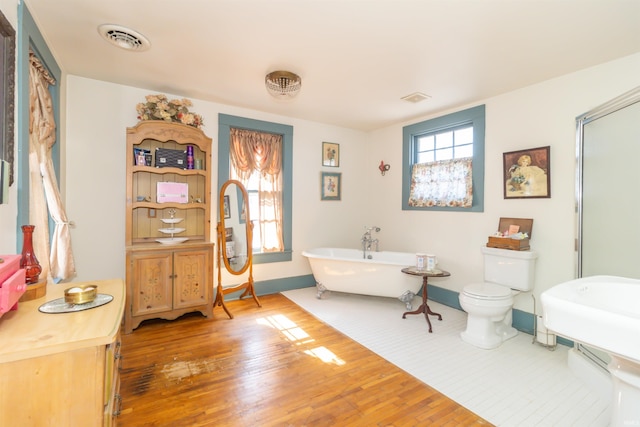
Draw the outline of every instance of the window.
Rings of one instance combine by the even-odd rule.
[[[415,136],[416,144],[415,159],[416,163],[425,163],[469,157],[473,157],[473,125],[463,125],[461,127],[438,132],[434,132],[421,135]]]
[[[241,182],[248,193],[249,210],[253,227],[253,240],[252,244],[253,252],[282,252],[284,248],[283,236],[282,197],[282,135],[231,127],[230,152],[230,178]]]
[[[433,210],[479,212],[483,212],[484,184],[484,155],[485,105],[466,110],[412,125],[403,128],[403,177],[402,210]]]
[[[23,244],[22,239],[21,224],[31,224],[30,218],[29,154],[29,122],[30,116],[29,85],[29,59],[30,51],[35,52],[37,56],[58,83],[61,79],[61,71],[57,64],[29,11],[24,2],[19,2],[18,9],[17,53],[18,69],[16,90],[18,97],[18,108],[17,121],[15,129],[16,134],[17,154],[16,180],[18,185],[17,216],[17,236],[16,247],[19,252]],[[56,123],[59,123],[60,84],[49,86],[49,91],[52,99]],[[57,181],[60,182],[59,169],[60,147],[61,143],[57,142],[53,146],[51,150]],[[54,224],[52,218],[49,218],[49,236],[53,235]],[[56,141],[60,141],[59,126],[56,126]]]
[[[258,132],[265,137],[278,137],[281,141],[280,175],[277,191],[280,195],[282,203],[282,225],[277,227],[272,226],[273,222],[271,216],[263,210],[260,215],[253,214],[261,211],[260,202],[261,198],[273,192],[273,187],[266,188],[270,184],[260,179],[261,173],[252,173],[245,179],[239,179],[245,186],[249,195],[251,218],[255,225],[254,230],[254,263],[261,263],[287,261],[291,261],[292,209],[292,164],[293,130],[292,126],[220,114],[219,119],[218,148],[218,189],[230,178],[238,179],[238,172],[233,170],[231,159],[232,133],[240,131]],[[281,242],[277,244],[268,243],[275,241]]]

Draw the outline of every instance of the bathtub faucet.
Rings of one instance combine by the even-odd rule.
[[[372,239],[372,232],[380,232],[381,228],[376,226],[370,227],[365,226],[365,232],[361,240],[363,251],[363,259],[371,258],[371,255],[367,256],[367,251],[371,252],[373,244],[375,246],[375,250],[377,253],[379,249],[378,244],[379,243],[378,239]]]

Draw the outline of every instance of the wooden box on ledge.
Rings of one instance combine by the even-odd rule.
[[[529,238],[521,239],[514,239],[507,237],[489,236],[486,246],[488,247],[512,250],[517,250],[522,251],[530,249],[530,240],[532,232],[533,219],[513,218],[500,218],[498,230],[503,233],[509,230],[511,225],[515,225],[519,227],[519,232],[528,234]]]

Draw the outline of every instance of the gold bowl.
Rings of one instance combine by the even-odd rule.
[[[65,297],[65,302],[69,304],[83,304],[91,302],[96,298],[97,294],[97,285],[82,285],[66,289],[64,293]]]

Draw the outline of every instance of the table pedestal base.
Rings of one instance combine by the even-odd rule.
[[[432,312],[427,303],[428,301],[428,297],[427,286],[428,278],[425,274],[423,277],[423,284],[422,295],[423,301],[417,310],[403,313],[402,318],[405,319],[407,314],[418,314],[423,313],[425,317],[429,327],[429,333],[432,333],[432,326],[430,320],[428,316],[431,315],[438,316],[438,320],[441,321],[443,317],[438,313]]]

